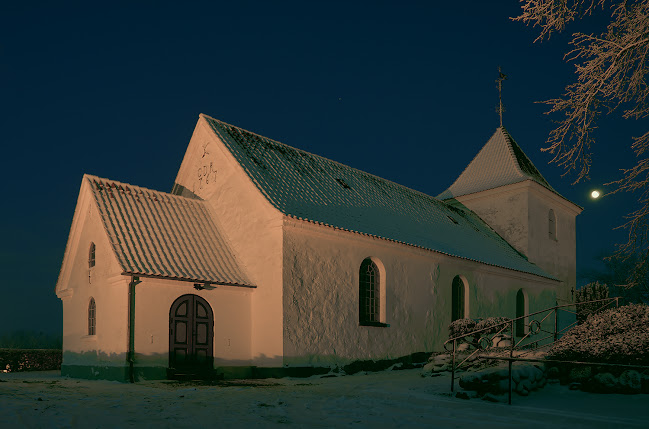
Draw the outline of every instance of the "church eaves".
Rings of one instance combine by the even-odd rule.
[[[204,283],[239,286],[251,286],[250,282],[240,268],[233,253],[216,226],[205,202],[92,176],[86,174],[83,180],[88,182],[93,196],[99,210],[104,227],[124,274],[164,278]]]
[[[201,115],[235,158],[259,190],[275,208],[287,216],[323,225],[405,244],[461,258],[532,274],[555,280],[555,278],[525,258],[470,210],[460,204],[447,204],[435,198],[373,175],[275,141],[222,122],[205,115]]]
[[[436,197],[442,199],[453,198],[528,180],[532,180],[554,193],[559,195],[549,184],[504,127],[499,127],[454,183],[446,190]]]

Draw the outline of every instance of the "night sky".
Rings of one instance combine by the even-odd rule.
[[[562,195],[585,209],[577,219],[578,271],[597,266],[596,257],[625,239],[625,230],[613,230],[633,208],[633,195],[610,195],[593,202],[587,192],[618,177],[620,168],[632,167],[631,137],[643,133],[638,122],[607,118],[601,122],[590,182],[572,186],[575,176],[561,177],[562,170],[548,163],[552,156],[540,151],[553,125],[544,105],[535,102],[562,95],[565,85],[574,78],[574,66],[563,61],[572,30],[596,31],[603,21],[600,15],[545,42],[533,44],[538,32],[508,18],[519,14],[519,1],[325,1],[265,1],[199,2],[130,1],[126,2],[0,2],[0,119],[2,158],[1,178],[5,190],[0,213],[1,236],[2,310],[0,333],[21,329],[60,333],[63,307],[54,290],[84,172],[169,193],[200,113],[388,179],[434,196],[443,191],[455,180],[500,124],[496,113],[498,65],[508,76],[503,89],[505,126],[548,181]]]

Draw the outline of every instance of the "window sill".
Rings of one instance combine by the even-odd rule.
[[[371,322],[367,321],[369,322],[359,322],[359,325],[362,326],[383,327],[390,327],[390,325],[385,323],[379,322]]]
[[[96,334],[94,335],[86,335],[81,337],[81,340],[85,342],[96,342],[97,340],[97,336]]]

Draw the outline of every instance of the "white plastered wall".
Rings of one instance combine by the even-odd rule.
[[[528,257],[529,261],[534,263],[563,282],[558,294],[559,304],[565,304],[571,302],[570,290],[576,286],[576,235],[575,228],[576,216],[581,212],[580,208],[531,180],[526,181],[456,198],[463,204],[477,214],[516,249]],[[556,216],[557,241],[550,239],[548,232],[548,213],[551,208]]]
[[[426,351],[440,351],[448,335],[447,327],[451,320],[451,287],[454,276],[459,275],[467,279],[469,292],[466,296],[468,313],[466,317],[474,318],[496,316],[515,317],[516,292],[523,287],[530,298],[530,311],[540,310],[554,305],[557,282],[527,274],[490,266],[408,246],[288,218],[285,223],[284,250],[285,254],[284,335],[285,363],[291,365],[337,365],[360,359],[388,359]],[[385,321],[390,327],[360,326],[358,318],[358,285],[360,264],[367,256],[380,261],[385,271]]]
[[[96,205],[90,194],[89,184],[82,184],[56,292],[63,302],[63,365],[89,365],[122,366],[126,363],[128,310],[127,303],[128,279],[121,275],[121,270],[107,237]],[[96,302],[96,326],[95,335],[88,335],[88,308],[91,296]],[[90,242],[95,242],[95,266],[90,269],[88,261]]]
[[[528,192],[524,182],[468,195],[457,197],[457,200],[473,211],[511,245],[520,252],[527,255],[529,248]]]
[[[529,260],[562,280],[562,291],[558,294],[559,304],[572,303],[571,289],[576,288],[576,230],[575,226],[576,218],[580,211],[576,206],[540,187],[533,187],[529,197],[529,220],[530,242],[535,244],[530,246],[528,256]],[[556,230],[556,237],[552,238],[549,235],[549,227],[548,214],[552,208],[556,218],[555,226]]]
[[[251,364],[250,337],[250,305],[251,289],[231,286],[217,286],[213,288],[198,290],[194,289],[193,283],[162,279],[140,278],[142,282],[135,287],[135,366],[144,367],[168,367],[169,357],[170,308],[175,300],[182,295],[190,294],[200,296],[208,302],[212,309],[214,317],[214,328],[213,349],[215,366],[245,366]]]
[[[260,366],[279,366],[283,363],[282,316],[282,214],[267,201],[232,155],[215,134],[202,116],[198,121],[176,179],[176,187],[183,186],[185,195],[194,194],[208,202],[216,223],[228,241],[244,271],[257,288],[252,290],[250,298],[250,353],[254,364]]]

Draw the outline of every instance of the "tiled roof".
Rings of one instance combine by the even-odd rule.
[[[447,204],[437,199],[381,178],[286,145],[202,115],[268,201],[285,215],[341,229],[377,237],[488,264],[554,279],[555,278],[527,260],[472,212],[459,204]]]
[[[558,194],[544,178],[507,131],[503,127],[499,127],[485,145],[453,184],[446,190],[436,197],[443,199],[452,198],[520,182],[531,179],[553,192]]]
[[[203,201],[178,196],[92,176],[86,174],[83,180],[88,181],[101,215],[102,220],[116,256],[124,273],[219,284],[250,286],[250,282],[241,270],[230,248],[218,230],[208,209]]]

